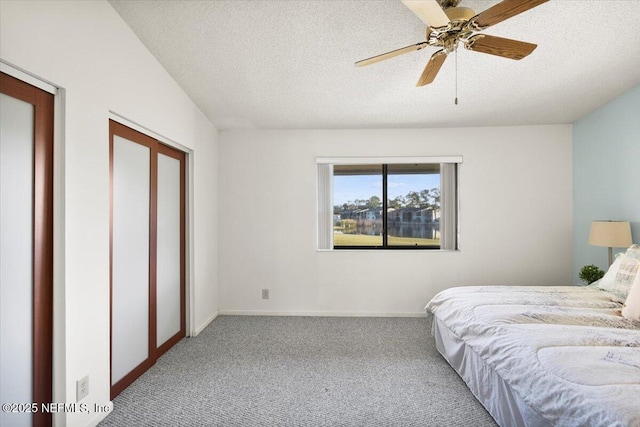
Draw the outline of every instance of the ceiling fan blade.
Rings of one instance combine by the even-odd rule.
[[[503,1],[482,12],[471,19],[479,28],[484,29],[535,7],[548,1],[549,0],[503,0]]]
[[[450,20],[436,0],[402,0],[403,4],[422,20],[427,26],[436,27],[442,27],[449,24]]]
[[[429,45],[427,42],[421,42],[416,44],[398,49],[392,51],[359,61],[354,64],[357,66],[365,66],[410,52],[419,50]]]
[[[435,78],[447,57],[447,55],[444,50],[439,50],[432,55],[419,80],[416,86],[419,87],[427,85],[434,81]]]
[[[519,60],[529,55],[538,46],[535,44],[510,39],[482,34],[473,36],[469,39],[469,43],[465,46],[470,50],[475,51],[512,59]]]

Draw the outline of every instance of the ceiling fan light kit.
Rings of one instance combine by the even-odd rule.
[[[504,0],[477,15],[471,8],[457,6],[461,0],[402,0],[403,4],[415,14],[427,25],[425,37],[425,41],[356,62],[357,67],[376,63],[406,53],[422,49],[429,46],[439,48],[430,58],[416,86],[425,86],[434,81],[448,54],[455,52],[461,43],[468,50],[494,55],[511,59],[519,60],[529,55],[538,46],[534,44],[505,38],[476,33],[548,1],[549,0]]]

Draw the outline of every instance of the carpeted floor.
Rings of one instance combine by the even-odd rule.
[[[428,426],[496,426],[493,420],[435,348],[427,318],[258,317],[220,316],[197,337],[184,339],[165,355],[148,371],[114,400],[114,410],[100,426]]]

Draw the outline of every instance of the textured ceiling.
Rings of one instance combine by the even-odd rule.
[[[356,61],[424,40],[424,24],[398,0],[364,1],[295,0],[279,1],[174,1],[110,0],[112,5],[152,53],[218,129],[294,129],[485,126],[570,123],[640,83],[640,1],[553,0],[487,29],[484,33],[538,44],[538,48],[527,58],[517,61],[460,49],[458,55],[458,105],[454,105],[455,87],[455,59],[450,55],[433,84],[419,89],[414,86],[434,48],[428,48],[361,68],[353,66]],[[470,7],[478,13],[499,2],[482,0],[462,0],[460,5]]]

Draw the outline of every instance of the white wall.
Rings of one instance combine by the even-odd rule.
[[[193,279],[195,286],[193,298],[195,312],[193,330],[197,334],[213,320],[218,314],[218,211],[219,207],[218,198],[218,138],[217,131],[212,135],[210,127],[201,127],[201,133],[197,135],[196,140],[194,172],[195,177],[192,196],[195,215],[193,219],[193,236],[194,242],[192,258]]]
[[[427,301],[439,291],[452,286],[475,284],[558,285],[571,284],[572,236],[571,127],[559,126],[401,130],[265,131],[229,131],[220,133],[220,220],[220,313],[357,314],[401,315],[421,313]],[[316,251],[316,156],[430,156],[434,155],[462,155],[464,160],[460,170],[461,248],[460,252],[408,251]],[[261,288],[270,288],[270,300],[261,300]]]
[[[106,1],[59,1],[25,2],[1,1],[0,6],[0,59],[64,88],[63,119],[58,130],[62,138],[58,143],[57,182],[58,223],[55,284],[55,350],[54,401],[59,402],[75,402],[75,381],[86,375],[90,376],[90,393],[83,403],[109,404],[109,187],[108,122],[110,110],[192,150],[194,170],[192,227],[194,236],[192,277],[195,281],[195,328],[199,328],[217,312],[216,232],[217,193],[216,174],[218,154],[216,130],[151,55]],[[103,415],[92,413],[58,414],[55,418],[57,425],[80,426],[96,424]]]

